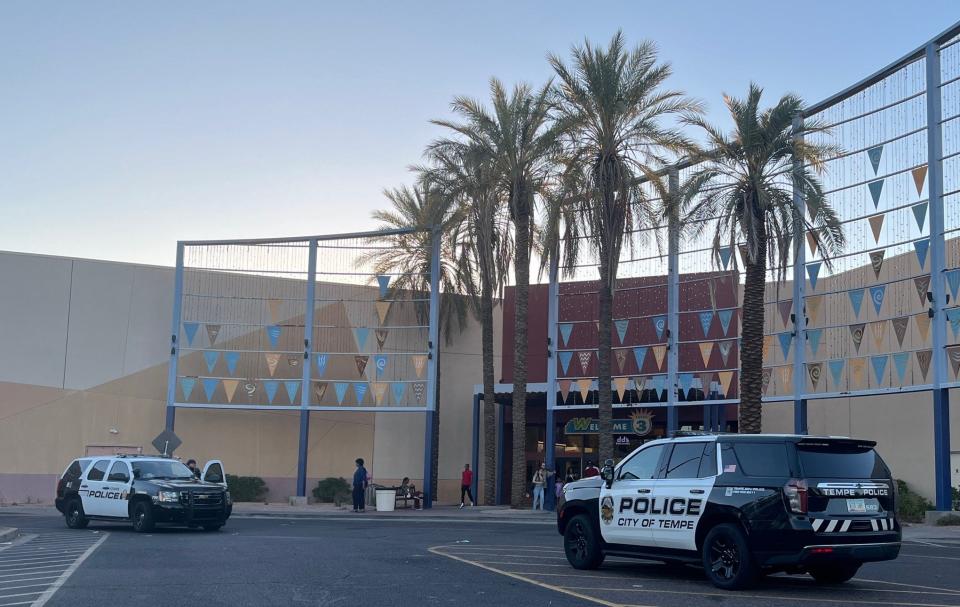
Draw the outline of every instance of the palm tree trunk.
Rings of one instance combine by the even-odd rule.
[[[613,298],[610,271],[609,248],[604,247],[599,251],[600,263],[600,278],[598,292],[599,315],[598,338],[598,386],[599,460],[602,462],[613,457],[612,416],[611,361],[612,303]]]
[[[483,423],[484,427],[484,477],[483,482],[484,504],[489,505],[495,505],[496,453],[496,437],[497,431],[495,417],[496,405],[494,387],[494,351],[493,305],[492,288],[488,277],[480,277],[483,282],[481,296],[480,310],[482,330],[482,372],[484,403]]]
[[[741,318],[742,332],[740,382],[739,433],[761,433],[762,401],[762,382],[765,299],[767,242],[765,227],[759,220],[757,256],[754,263],[746,262],[746,276],[744,288],[744,298]]]
[[[515,301],[514,360],[512,410],[513,435],[512,440],[513,456],[511,482],[511,506],[517,508],[522,506],[527,483],[525,451],[526,441],[526,418],[525,414],[527,385],[527,333],[528,311],[530,220],[529,213],[518,213],[515,220],[516,237],[515,266],[516,294]]]

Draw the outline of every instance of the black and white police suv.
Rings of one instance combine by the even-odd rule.
[[[55,504],[57,509],[64,514],[67,526],[73,529],[85,528],[90,520],[131,522],[137,532],[149,532],[159,523],[170,523],[216,531],[222,527],[232,512],[232,503],[221,461],[213,460],[205,465],[199,480],[187,466],[175,459],[161,456],[98,456],[78,458],[67,467],[57,484]]]
[[[569,563],[578,570],[599,568],[606,555],[637,557],[668,562],[701,563],[712,584],[724,589],[747,588],[759,575],[772,572],[808,573],[821,583],[841,583],[853,577],[863,562],[896,559],[901,546],[901,530],[895,515],[896,488],[889,469],[874,450],[875,442],[848,438],[787,435],[710,435],[700,434],[647,442],[614,467],[609,460],[600,477],[588,478],[565,485],[558,506],[558,527]]]

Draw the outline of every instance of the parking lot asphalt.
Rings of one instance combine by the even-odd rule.
[[[86,531],[68,531],[59,516],[0,514],[0,525],[19,527],[24,535],[14,546],[0,547],[0,559],[15,566],[23,556],[13,552],[15,546],[41,548],[63,543],[79,554],[77,541],[85,545],[82,563],[59,558],[50,565],[68,565],[55,576],[42,576],[60,583],[51,594],[47,585],[9,591],[2,589],[20,584],[0,584],[0,605],[88,605],[123,604],[176,605],[516,605],[630,605],[699,607],[709,605],[859,605],[960,606],[960,541],[952,539],[913,539],[906,541],[899,560],[865,565],[854,580],[841,586],[819,586],[806,576],[769,576],[754,590],[734,593],[714,589],[696,568],[611,558],[596,572],[572,570],[563,556],[560,537],[550,526],[452,521],[376,520],[344,517],[334,520],[233,519],[218,533],[164,527],[151,534],[137,535],[126,525],[92,523]],[[3,594],[33,593],[7,599]]]

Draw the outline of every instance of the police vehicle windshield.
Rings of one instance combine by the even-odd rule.
[[[190,469],[182,463],[174,461],[133,461],[132,465],[134,477],[142,480],[159,479],[169,480],[178,479],[193,479],[194,476]]]

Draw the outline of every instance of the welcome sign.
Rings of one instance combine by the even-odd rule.
[[[621,435],[630,434],[641,436],[649,434],[653,427],[652,419],[654,414],[649,411],[641,411],[633,413],[629,419],[614,419],[612,433]],[[564,434],[569,435],[599,434],[599,422],[596,418],[582,417],[569,419],[564,428]]]

